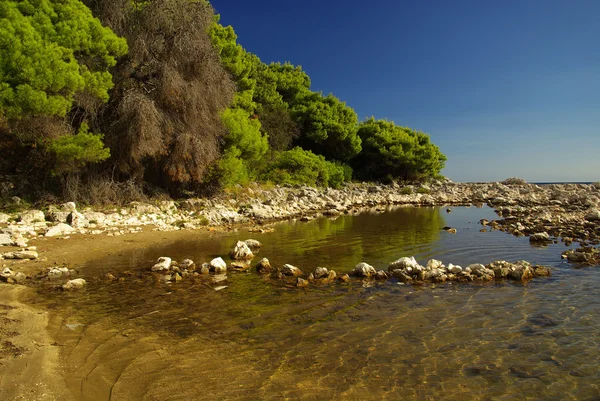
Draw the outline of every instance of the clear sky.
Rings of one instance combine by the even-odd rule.
[[[280,61],[301,65],[311,78],[313,90],[332,93],[355,109],[361,120],[373,116],[426,132],[448,158],[443,174],[455,181],[491,181],[517,176],[532,182],[549,181],[600,181],[600,0],[468,0],[411,1],[395,0],[211,0],[223,24],[234,26],[240,44],[265,62]]]

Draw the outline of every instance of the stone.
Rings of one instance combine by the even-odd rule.
[[[350,280],[350,278],[348,274],[343,274],[339,276],[338,275],[337,280],[344,283],[348,283]]]
[[[203,263],[200,269],[200,274],[206,275],[204,274],[209,274],[210,270],[210,264],[206,263]]]
[[[168,257],[159,257],[157,261],[153,267],[152,266],[151,271],[155,272],[160,271],[167,271],[171,268],[172,259]]]
[[[258,253],[263,244],[258,241],[253,239],[248,239],[244,241],[244,242],[253,253]]]
[[[193,260],[189,259],[184,259],[179,265],[179,267],[183,270],[195,270],[196,266]]]
[[[71,234],[76,231],[75,230],[72,226],[69,225],[64,223],[60,223],[57,225],[52,227],[47,230],[45,236],[48,237],[62,236]]]
[[[49,270],[48,269],[47,276],[49,279],[53,279],[71,275],[71,271],[66,267],[57,268],[59,267],[54,267]]]
[[[7,223],[10,219],[10,215],[4,213],[0,213],[0,224],[3,223]]]
[[[388,271],[398,270],[397,269],[409,271],[410,272],[414,270],[421,270],[419,265],[414,257],[403,257],[389,264]]]
[[[445,229],[445,231],[451,234],[455,234],[457,233],[457,229],[455,228],[449,227]]]
[[[281,269],[281,273],[284,275],[298,277],[296,276],[300,276],[304,273],[299,268],[289,264],[284,264],[282,268]]]
[[[25,251],[17,251],[6,253],[2,256],[6,259],[28,259],[33,260],[38,258],[38,253],[35,251],[27,251],[23,250]]]
[[[273,270],[271,265],[268,259],[267,258],[263,258],[257,263],[256,268],[257,272],[262,274],[263,273],[269,273]]]
[[[252,267],[249,261],[241,260],[243,261],[234,261],[230,263],[229,267],[233,270],[242,271],[248,270]]]
[[[318,267],[313,271],[313,277],[316,279],[318,279],[329,276],[329,272],[327,268],[322,267]]]
[[[67,223],[74,228],[81,228],[85,227],[88,223],[84,215],[78,211],[74,210],[67,217]]]
[[[592,209],[594,210],[590,210],[585,216],[585,220],[593,222],[598,221],[600,221],[600,210],[596,209]]]
[[[369,278],[373,276],[377,273],[374,267],[364,262],[360,262],[362,263],[357,264],[351,272],[350,275],[352,276]]]
[[[458,274],[462,272],[463,271],[462,267],[457,265],[452,265],[454,264],[450,263],[447,268],[447,271],[453,274]]]
[[[1,235],[0,233],[0,246],[9,246],[13,244],[13,242],[10,236],[10,235],[2,233]]]
[[[309,281],[306,280],[300,277],[298,277],[296,282],[296,286],[300,288],[305,287],[307,287],[309,285]]]
[[[465,271],[471,272],[471,274],[479,279],[486,281],[490,281],[495,278],[494,271],[488,268],[481,264],[472,264],[466,267]]]
[[[485,266],[490,269],[494,272],[495,279],[496,278],[506,278],[509,274],[514,268],[514,264],[504,261],[495,261]]]
[[[234,260],[250,260],[254,258],[254,255],[246,243],[241,241],[238,241],[233,249],[229,253],[230,258]]]
[[[227,272],[227,265],[224,260],[220,257],[216,258],[214,258],[209,264],[210,268],[210,272],[211,270],[217,274],[222,274],[226,272]]]
[[[31,224],[37,222],[41,222],[45,221],[45,215],[43,211],[37,210],[28,210],[30,211],[23,212],[19,217],[19,221],[25,224]]]
[[[71,212],[76,211],[76,203],[74,202],[67,202],[61,205],[61,209],[66,212]]]
[[[549,234],[546,232],[541,232],[539,233],[535,233],[530,236],[529,239],[530,242],[550,242],[551,240]]]
[[[524,281],[533,278],[533,270],[528,262],[521,261],[515,264],[510,272],[507,277],[510,279],[518,281]]]
[[[387,280],[389,277],[388,273],[382,270],[378,270],[375,275],[375,279],[380,280]]]
[[[435,269],[441,269],[445,268],[445,265],[440,261],[435,259],[432,259],[428,260],[426,267],[428,270]]]
[[[83,288],[87,283],[86,280],[82,279],[83,278],[80,278],[76,279],[70,280],[62,286],[63,290],[75,290]]]
[[[537,265],[533,267],[533,273],[534,277],[540,277],[549,276],[551,275],[551,271],[550,268],[544,266],[538,265]]]

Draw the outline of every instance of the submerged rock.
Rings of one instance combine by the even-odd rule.
[[[530,242],[534,242],[541,243],[550,242],[551,240],[549,234],[546,232],[541,232],[539,233],[535,233],[530,236],[529,239]]]

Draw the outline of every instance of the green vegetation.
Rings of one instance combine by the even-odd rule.
[[[420,180],[439,176],[446,158],[424,133],[373,118],[360,123],[354,110],[335,95],[312,91],[310,77],[301,67],[286,63],[265,63],[239,45],[233,27],[223,26],[208,1],[170,0],[153,1],[107,0],[5,0],[0,5],[0,150],[5,157],[0,162],[0,174],[20,174],[29,184],[23,186],[40,195],[60,189],[69,200],[97,202],[104,197],[113,203],[120,192],[130,197],[158,194],[183,195],[230,188],[254,181],[293,185],[338,186],[354,178],[387,182],[394,180]],[[103,189],[88,192],[85,186]]]

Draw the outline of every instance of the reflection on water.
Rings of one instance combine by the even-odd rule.
[[[368,214],[277,225],[275,233],[261,235],[241,233],[205,236],[92,263],[86,271],[89,275],[148,268],[158,256],[171,256],[178,260],[190,257],[198,262],[225,255],[235,240],[254,237],[264,243],[263,254],[275,264],[292,263],[308,271],[319,264],[344,272],[363,259],[381,269],[397,257],[415,255],[423,264],[429,256],[463,265],[500,259],[525,259],[555,267],[553,277],[522,284],[502,283],[464,285],[404,286],[393,281],[295,289],[254,274],[231,274],[223,284],[229,287],[215,292],[210,276],[165,285],[146,275],[134,275],[124,282],[93,282],[80,294],[42,292],[46,304],[58,311],[54,323],[57,341],[64,346],[65,375],[75,399],[151,400],[320,399],[525,400],[591,400],[600,398],[600,303],[600,270],[572,268],[560,261],[561,245],[531,249],[526,238],[516,238],[500,232],[479,232],[478,219],[495,217],[491,209],[455,208],[450,215],[437,208],[399,208],[384,214]],[[458,228],[456,236],[440,230],[444,224]]]

